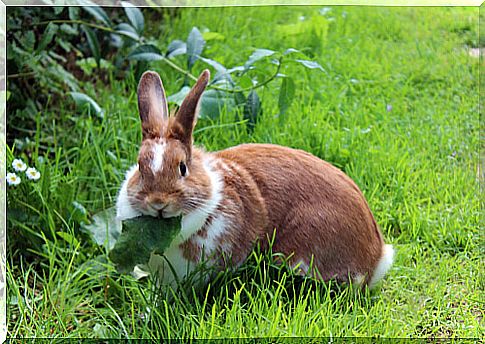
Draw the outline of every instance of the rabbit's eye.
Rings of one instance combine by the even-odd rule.
[[[179,168],[180,174],[183,177],[185,177],[187,173],[187,168],[184,162],[180,162]]]

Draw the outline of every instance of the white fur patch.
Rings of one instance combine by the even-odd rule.
[[[373,288],[384,276],[390,268],[393,262],[394,254],[394,250],[392,245],[384,245],[382,255],[375,270],[371,279],[369,283],[369,288]]]
[[[116,206],[116,215],[117,219],[121,221],[127,219],[139,216],[141,213],[137,210],[133,208],[129,200],[128,191],[127,189],[130,178],[134,175],[138,168],[138,164],[134,164],[125,174],[125,179],[118,195]]]
[[[159,171],[163,168],[163,159],[165,151],[166,146],[166,142],[162,139],[160,142],[154,145],[153,150],[153,159],[150,166],[153,172],[153,173],[157,173]]]
[[[163,284],[170,284],[173,286],[175,286],[177,280],[181,280],[190,273],[194,269],[194,265],[184,257],[181,249],[178,246],[172,245],[164,252],[164,256],[162,264],[158,265],[159,269],[159,273],[160,279]],[[159,260],[161,258],[156,258]]]
[[[194,268],[192,263],[185,259],[179,245],[188,239],[200,229],[206,222],[209,216],[213,214],[222,199],[223,183],[220,176],[212,167],[212,160],[206,160],[203,165],[211,181],[211,196],[201,207],[182,217],[180,234],[172,241],[170,247],[163,253],[174,269],[178,279],[182,279]],[[223,218],[216,217],[208,229],[208,235],[206,239],[201,239],[199,244],[204,247],[206,253],[215,248],[217,237],[223,232],[225,225]],[[168,265],[165,261],[163,268],[163,282],[174,284],[175,278]]]
[[[211,181],[211,196],[202,206],[182,217],[181,231],[179,237],[173,242],[178,245],[197,232],[205,223],[207,219],[217,208],[222,199],[223,183],[219,174],[212,168],[211,163],[212,161],[205,160],[203,165]]]
[[[197,243],[202,247],[204,252],[206,256],[211,254],[218,246],[218,240],[221,235],[225,232],[227,225],[227,221],[222,215],[218,215],[220,216],[215,217],[207,229],[207,237],[205,238],[197,237]]]

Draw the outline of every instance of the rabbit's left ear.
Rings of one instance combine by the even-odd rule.
[[[192,144],[192,133],[196,123],[199,105],[203,93],[209,81],[210,73],[207,69],[202,72],[197,81],[187,96],[186,96],[179,109],[176,116],[176,120],[182,129],[179,139],[185,144],[190,145]]]
[[[138,89],[138,103],[139,113],[142,124],[142,129],[143,139],[156,138],[161,136],[164,124],[166,124],[168,120],[168,107],[165,93],[162,82],[158,74],[152,71],[147,71],[142,76],[139,82]]]

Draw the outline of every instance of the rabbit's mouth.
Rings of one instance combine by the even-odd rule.
[[[171,211],[167,209],[167,207],[164,208],[159,210],[158,211],[158,217],[161,218],[168,218],[175,217],[181,215],[181,211]]]

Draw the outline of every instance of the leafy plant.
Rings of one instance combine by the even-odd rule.
[[[141,11],[128,2],[122,2],[123,10],[113,9],[108,13],[102,8],[87,0],[79,0],[80,7],[47,7],[9,8],[7,18],[8,36],[7,34],[8,88],[11,96],[8,101],[9,119],[20,120],[33,126],[32,118],[47,106],[55,106],[65,93],[71,92],[75,104],[82,110],[88,109],[97,116],[102,116],[103,111],[94,100],[95,93],[89,89],[96,80],[102,80],[108,72],[112,72],[114,66],[117,77],[123,78],[128,71],[127,65],[129,61],[124,58],[132,48],[144,43],[146,39],[142,36],[144,31],[144,17]],[[82,81],[90,79],[86,87]],[[16,131],[9,130],[9,136]],[[94,66],[88,59],[93,58]]]
[[[197,80],[196,76],[191,73],[196,62],[200,61],[215,70],[215,74],[201,100],[200,117],[218,118],[222,109],[230,112],[238,108],[247,122],[250,132],[253,128],[262,112],[261,101],[257,89],[265,86],[279,78],[283,79],[279,91],[279,117],[284,122],[286,112],[292,103],[295,93],[295,83],[291,77],[280,73],[287,63],[297,63],[309,69],[318,69],[324,72],[323,67],[316,62],[308,60],[306,55],[297,49],[290,48],[281,53],[267,49],[255,49],[245,62],[241,65],[227,68],[217,61],[202,56],[205,45],[205,40],[197,27],[193,27],[185,42],[179,39],[172,41],[164,52],[152,44],[143,44],[136,47],[127,57],[130,60],[150,62],[161,61],[185,76],[183,84],[178,92],[168,98],[169,102],[180,106],[185,96],[190,91],[189,79]],[[264,81],[259,81],[251,74],[263,62],[267,62],[274,66],[272,75],[265,75]],[[186,70],[173,60],[185,55]]]

